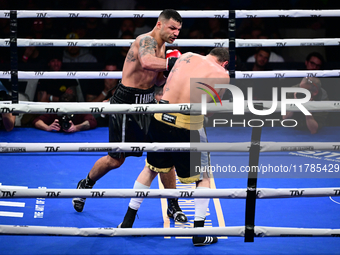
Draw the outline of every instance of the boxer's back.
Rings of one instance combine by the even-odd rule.
[[[180,103],[201,103],[201,94],[206,92],[195,87],[203,87],[195,82],[200,81],[205,83],[209,81],[209,85],[214,86],[215,82],[219,83],[229,83],[229,76],[224,68],[220,65],[213,61],[208,56],[204,56],[192,53],[185,53],[177,61],[170,74],[165,85],[162,99],[168,101],[173,104]],[[209,80],[204,78],[210,78]],[[216,89],[218,93],[220,91]]]

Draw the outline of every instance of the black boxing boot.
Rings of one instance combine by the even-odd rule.
[[[87,179],[83,179],[78,182],[77,189],[92,189],[95,183],[95,182],[90,179],[88,175],[86,178]],[[72,202],[75,210],[78,212],[82,212],[84,207],[86,198],[73,198]]]
[[[168,203],[168,207],[167,212],[168,217],[170,217],[174,219],[174,220],[178,222],[183,223],[187,222],[188,220],[186,216],[182,211],[178,204],[178,198],[169,198],[167,199]]]
[[[129,206],[128,209],[125,215],[123,222],[119,224],[117,228],[132,228],[133,224],[134,223],[137,212],[138,211],[131,208]]]
[[[193,236],[192,240],[194,245],[197,246],[203,246],[212,244],[217,242],[218,241],[217,237],[209,236]],[[204,227],[204,220],[200,221],[194,221],[194,228],[200,227]]]

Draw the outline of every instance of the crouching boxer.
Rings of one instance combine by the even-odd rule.
[[[203,90],[196,87],[203,88],[202,83],[207,83],[206,85],[213,87],[217,84],[229,84],[230,80],[229,76],[225,69],[229,60],[229,51],[225,48],[214,48],[207,56],[203,56],[192,53],[183,54],[177,61],[171,71],[164,88],[161,103],[165,104],[198,103],[201,101]],[[204,171],[197,172],[197,166],[201,167],[201,152],[153,152],[147,154],[146,164],[136,181],[139,185],[141,189],[148,189],[158,173],[166,172],[175,167],[179,180],[183,183],[189,183],[196,182],[196,189],[210,189],[210,183],[209,175]],[[203,127],[204,115],[190,115],[178,113],[155,113],[150,123],[148,135],[152,142],[200,142],[200,131]],[[194,227],[204,227],[205,218],[210,198],[195,199],[195,212]],[[132,227],[135,217],[143,198],[132,198],[128,209],[123,221],[118,227]],[[195,246],[209,245],[217,242],[217,237],[205,236],[194,236],[192,240]],[[195,88],[190,88],[191,78],[201,82],[195,82]],[[216,89],[221,98],[225,89]]]

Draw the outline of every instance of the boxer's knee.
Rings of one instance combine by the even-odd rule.
[[[116,158],[110,157],[112,156],[107,155],[105,158],[105,164],[107,169],[114,169],[118,168],[124,163],[125,159],[124,157]]]

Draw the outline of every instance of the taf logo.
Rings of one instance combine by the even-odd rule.
[[[220,97],[216,90],[211,86],[202,82],[197,82],[198,84],[203,85],[210,89],[210,90],[214,92],[218,99],[222,107],[222,102]],[[205,115],[206,113],[206,95],[204,94],[202,94],[202,115]],[[202,90],[208,94],[213,100],[216,106],[217,104],[215,98],[209,90],[199,87],[195,87]]]

